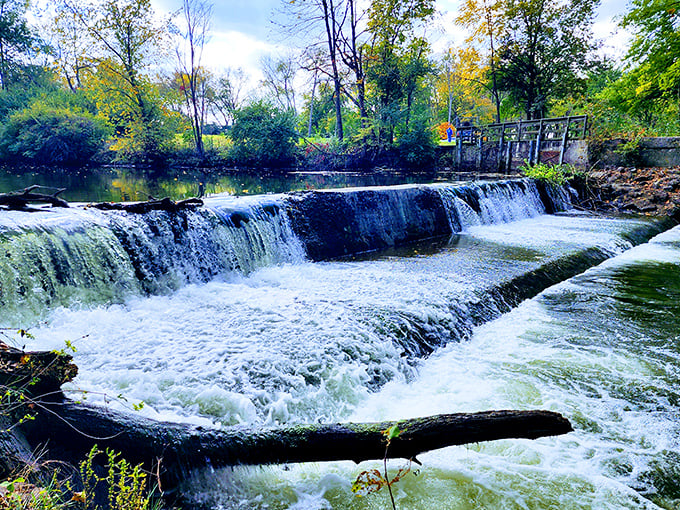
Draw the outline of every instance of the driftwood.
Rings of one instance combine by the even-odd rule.
[[[204,202],[199,198],[190,198],[178,201],[174,201],[169,198],[157,199],[150,197],[149,201],[129,203],[118,203],[110,202],[94,203],[86,206],[102,210],[119,210],[134,213],[145,213],[154,210],[160,210],[172,212],[202,206]],[[0,193],[0,206],[4,206],[11,210],[35,211],[40,209],[29,208],[29,203],[41,202],[50,204],[54,207],[69,208],[68,202],[58,197],[66,188],[59,189],[50,195],[32,192],[40,185],[33,185],[22,190],[6,193]]]
[[[100,407],[66,401],[48,405],[36,421],[30,423],[29,441],[57,441],[68,457],[81,458],[94,444],[120,451],[126,459],[134,463],[142,463],[150,469],[160,464],[159,475],[164,488],[173,487],[193,469],[209,465],[213,467],[247,464],[267,464],[347,460],[358,462],[373,459],[382,459],[385,453],[385,438],[383,431],[396,424],[403,433],[392,441],[389,450],[389,458],[414,458],[421,453],[446,446],[510,438],[536,438],[563,434],[572,431],[569,421],[557,413],[546,411],[495,411],[441,415],[388,422],[370,423],[319,424],[266,428],[236,426],[223,429],[209,429],[181,424],[155,421],[138,416],[111,411]]]
[[[267,428],[247,426],[240,426],[216,429],[152,420],[133,413],[121,413],[101,406],[78,403],[64,397],[59,386],[76,375],[77,371],[68,354],[49,352],[23,352],[0,343],[0,374],[8,384],[21,382],[31,400],[35,419],[27,421],[20,428],[31,447],[37,449],[47,445],[51,456],[74,464],[82,460],[93,445],[118,451],[131,463],[140,463],[157,473],[164,488],[173,487],[187,476],[191,470],[209,465],[214,467],[244,464],[267,464],[347,460],[358,462],[373,459],[382,459],[385,453],[385,430],[396,424],[402,432],[400,436],[391,440],[388,457],[414,459],[420,453],[447,446],[509,438],[536,438],[563,434],[572,430],[569,421],[557,413],[546,411],[518,411],[512,410],[450,414],[379,423],[310,424]],[[15,434],[11,437],[0,433],[0,448],[6,456],[18,444],[24,445],[23,438]],[[15,457],[19,461],[26,450],[24,446]]]
[[[58,189],[51,195],[36,193],[32,191],[42,186],[34,185],[21,190],[13,192],[0,194],[0,206],[5,206],[9,209],[14,210],[36,210],[29,207],[29,204],[36,202],[48,203],[55,207],[69,208],[68,202],[58,197],[58,195],[66,190],[66,188]]]
[[[173,212],[184,209],[194,208],[203,205],[203,201],[199,198],[190,198],[179,201],[174,201],[167,197],[159,200],[153,198],[145,202],[125,203],[119,203],[107,202],[91,204],[88,207],[104,210],[118,210],[133,213],[146,213],[153,210],[160,210]]]

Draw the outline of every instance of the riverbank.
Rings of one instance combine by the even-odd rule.
[[[606,212],[616,212],[642,214],[653,216],[670,216],[680,221],[680,166],[668,168],[653,167],[649,168],[621,167],[595,171],[589,174],[587,183],[590,190],[584,198],[582,205],[586,207]]]

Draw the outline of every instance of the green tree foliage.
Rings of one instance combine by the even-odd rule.
[[[62,107],[55,107],[37,101],[31,106],[10,116],[0,134],[0,155],[6,162],[39,165],[78,165],[87,163],[97,152],[103,149],[104,141],[108,134],[104,123],[85,111],[75,111]]]
[[[295,158],[296,144],[298,137],[295,127],[296,121],[294,112],[290,110],[281,110],[266,102],[259,101],[242,108],[236,113],[233,127],[230,134],[234,144],[234,157],[238,163],[246,165],[279,167],[292,164]]]
[[[497,54],[498,89],[507,91],[513,104],[530,119],[544,117],[552,101],[560,98],[584,86],[583,73],[588,67],[590,53],[594,48],[591,30],[594,12],[599,0],[568,0],[564,2],[555,2],[547,0],[502,0],[495,4],[495,15],[500,18],[496,26],[500,27]]]
[[[680,121],[680,0],[633,0],[630,10],[623,19],[622,25],[634,31],[634,39],[627,56],[632,68],[626,78],[629,93],[625,99],[631,110],[638,113],[646,108],[658,111],[664,102],[674,102],[677,117]]]
[[[397,144],[397,151],[402,161],[409,167],[421,167],[434,164],[438,135],[433,128],[427,125],[423,120],[418,120],[406,133],[399,137]]]
[[[27,63],[25,58],[32,53],[38,41],[30,31],[26,18],[26,12],[29,4],[27,0],[0,0],[0,89],[7,90]]]
[[[377,139],[392,144],[396,125],[403,120],[408,127],[415,94],[422,79],[432,69],[428,59],[429,44],[424,38],[416,35],[416,30],[434,14],[434,0],[374,0],[369,8],[368,30],[371,34],[372,41],[367,53],[366,75],[372,94],[376,101],[377,131]]]
[[[105,0],[96,4],[64,0],[66,6],[76,17],[95,43],[95,48],[91,57],[95,64],[94,71],[84,86],[93,101],[114,128],[118,143],[112,147],[125,157],[154,163],[162,161],[167,150],[167,145],[172,136],[158,92],[146,73],[154,59],[161,54],[162,43],[167,32],[157,22],[149,0]]]

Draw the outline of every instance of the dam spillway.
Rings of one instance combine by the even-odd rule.
[[[78,209],[34,214],[11,212],[0,214],[0,267],[2,327],[42,324],[32,330],[39,348],[61,348],[67,339],[78,348],[74,359],[82,370],[74,386],[88,391],[91,400],[104,402],[103,393],[144,402],[147,416],[206,425],[265,424],[393,418],[447,411],[471,411],[500,405],[521,408],[543,405],[564,412],[579,424],[572,469],[550,460],[571,451],[568,438],[549,445],[513,446],[478,447],[467,464],[456,453],[454,465],[434,452],[425,483],[436,483],[431,495],[416,485],[407,485],[399,508],[420,508],[408,498],[428,498],[428,508],[463,508],[474,491],[488,504],[501,498],[553,504],[575,479],[588,490],[569,499],[577,508],[608,500],[633,508],[645,500],[631,489],[654,464],[646,457],[671,445],[652,441],[648,453],[613,454],[617,439],[605,433],[616,421],[596,406],[596,398],[613,390],[597,373],[607,367],[608,378],[631,370],[642,382],[656,357],[635,351],[625,361],[614,343],[595,348],[570,328],[585,329],[577,320],[595,312],[581,307],[596,300],[610,273],[583,272],[609,259],[616,260],[641,244],[637,257],[660,251],[673,269],[673,239],[644,244],[670,225],[657,219],[593,217],[572,211],[565,192],[548,193],[529,180],[488,183],[418,185],[241,198],[213,197],[201,209],[174,215],[162,212],[135,215]],[[226,508],[238,508],[239,497],[251,508],[354,508],[351,494],[343,498],[343,482],[300,466],[289,472],[268,467],[264,472],[245,469],[206,478],[200,490]],[[632,393],[603,403],[609,411],[645,407]],[[556,485],[544,493],[516,487],[518,476]],[[561,317],[571,340],[565,344],[553,330],[552,314]],[[602,354],[601,368],[588,373],[585,354]],[[606,466],[588,462],[588,445],[609,460]],[[617,476],[614,462],[634,465],[628,474]],[[568,373],[570,360],[592,378]],[[330,469],[349,479],[350,468],[341,464]],[[585,286],[583,292],[562,291],[560,285]],[[603,310],[594,320],[593,330],[609,315]],[[560,314],[579,309],[569,323]],[[606,490],[595,482],[603,476],[609,481]],[[620,363],[608,368],[605,353]],[[225,482],[233,491],[213,492]],[[592,424],[580,406],[596,415]],[[667,422],[659,416],[655,428]]]

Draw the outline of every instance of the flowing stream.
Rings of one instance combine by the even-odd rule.
[[[680,503],[680,266],[680,228],[658,220],[593,216],[571,211],[567,194],[542,190],[529,180],[494,183],[392,187],[242,198],[214,197],[201,210],[172,215],[160,212],[137,216],[80,209],[35,213],[0,212],[0,328],[33,325],[37,348],[62,348],[66,339],[75,346],[79,375],[71,388],[93,401],[119,408],[144,401],[143,414],[154,418],[215,426],[398,419],[439,413],[542,408],[561,412],[571,420],[576,432],[555,438],[499,441],[444,449],[422,455],[423,466],[395,486],[398,509],[499,509],[677,508]],[[358,473],[381,463],[333,463],[202,470],[186,482],[187,504],[205,508],[310,509],[389,508],[386,491],[358,498],[349,490]]]

